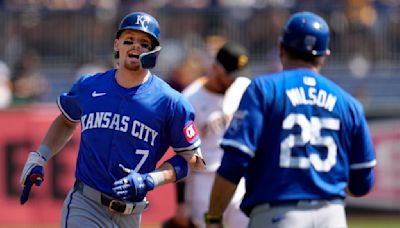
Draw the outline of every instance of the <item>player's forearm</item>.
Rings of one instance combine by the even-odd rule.
[[[190,171],[191,170],[196,170],[198,171],[203,170],[207,167],[206,166],[205,162],[202,156],[201,150],[202,149],[198,148],[192,151],[188,151],[179,153],[179,155],[183,157],[188,163]]]
[[[208,215],[211,217],[222,217],[222,216],[230,201],[237,187],[237,185],[233,183],[218,175],[216,175],[213,186],[211,194],[210,202],[209,206]]]
[[[71,138],[77,125],[76,123],[73,123],[67,120],[61,113],[52,123],[40,145],[38,150],[47,160],[59,152],[66,144]]]
[[[149,175],[151,175],[155,181],[155,185],[157,186],[169,183],[175,182],[176,178],[176,176],[173,166],[168,163],[163,163],[159,168],[149,173]]]
[[[165,162],[157,169],[149,173],[153,177],[156,186],[174,182],[178,181],[184,178],[188,175],[190,169],[202,169],[205,165],[202,157],[200,152],[192,151],[187,153],[183,152],[174,156],[170,159]]]

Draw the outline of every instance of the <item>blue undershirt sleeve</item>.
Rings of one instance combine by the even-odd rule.
[[[374,173],[372,168],[366,168],[368,169],[364,169],[350,170],[350,177],[349,181],[348,188],[353,195],[358,196],[362,196],[368,193],[371,189],[373,185],[374,181]]]

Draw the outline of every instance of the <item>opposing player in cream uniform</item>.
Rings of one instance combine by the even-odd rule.
[[[192,218],[199,222],[200,227],[205,227],[203,220],[203,215],[207,211],[210,194],[215,173],[220,164],[223,152],[219,145],[221,139],[232,117],[234,112],[237,108],[241,97],[244,91],[250,83],[250,79],[243,77],[238,77],[240,70],[247,65],[247,57],[244,48],[236,44],[228,43],[223,46],[217,54],[215,63],[213,64],[207,77],[196,80],[183,91],[183,95],[187,98],[192,105],[196,113],[195,123],[198,128],[202,141],[202,146],[203,156],[206,163],[206,170],[197,172],[193,172],[191,177],[186,180],[185,196],[186,205],[190,206]],[[240,211],[239,206],[245,191],[243,180],[235,194],[227,210],[224,215],[224,224],[231,228],[234,227],[242,228],[247,226],[248,220],[244,213]]]

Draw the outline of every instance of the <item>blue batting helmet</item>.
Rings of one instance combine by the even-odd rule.
[[[293,49],[299,52],[304,53],[310,54],[316,56],[328,55],[330,51],[328,46],[329,44],[329,34],[330,36],[329,28],[327,24],[324,19],[317,15],[313,13],[309,12],[299,12],[292,15],[286,23],[283,33],[281,37],[281,43],[285,46],[289,48]]]
[[[157,20],[152,16],[146,13],[140,12],[134,12],[125,16],[120,23],[118,30],[116,34],[116,38],[120,38],[119,37],[124,30],[129,29],[138,30],[148,34],[152,37],[155,43],[154,47],[155,46],[159,46],[160,42],[159,43],[160,33],[160,28]]]

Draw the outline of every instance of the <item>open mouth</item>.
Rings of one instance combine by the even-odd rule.
[[[138,60],[139,56],[138,54],[129,53],[128,56],[130,58],[137,58]]]

